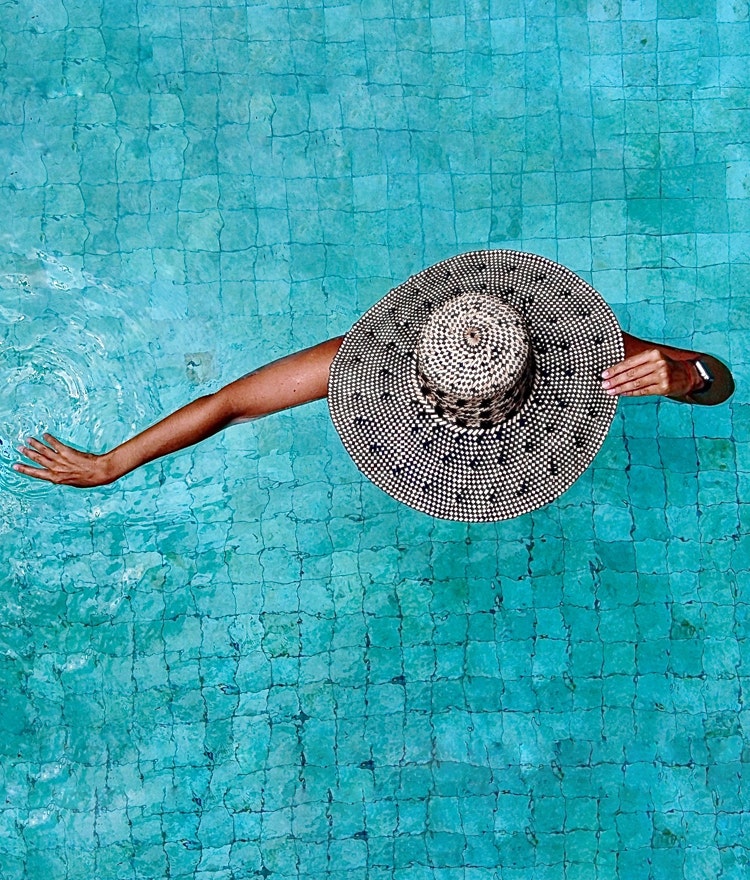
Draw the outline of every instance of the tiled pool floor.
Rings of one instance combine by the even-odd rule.
[[[747,382],[750,270],[750,16],[747,0],[470,0],[246,3],[235,0],[13,0],[0,5],[0,317],[0,459],[0,661],[0,879],[5,880],[304,878],[362,880],[676,880],[743,880],[750,873],[747,686],[750,651]],[[442,258],[478,247],[516,247],[557,259],[595,283],[630,332],[714,352],[731,362],[740,388],[731,404],[711,411],[651,400],[623,403],[597,463],[558,503],[509,523],[470,526],[434,521],[391,500],[360,477],[335,435],[323,403],[238,428],[88,494],[25,482],[8,467],[19,439],[45,428],[94,451],[110,446],[173,408],[283,353],[340,332],[396,282]]]

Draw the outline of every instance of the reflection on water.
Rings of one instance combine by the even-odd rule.
[[[60,539],[70,527],[77,536],[82,526],[99,533],[126,523],[132,534],[150,535],[157,520],[161,527],[190,521],[192,506],[223,506],[228,482],[215,479],[221,469],[208,443],[194,462],[188,453],[172,456],[155,465],[138,470],[113,486],[92,492],[82,492],[27,478],[11,468],[21,458],[16,449],[30,437],[47,432],[78,448],[102,453],[193,398],[245,372],[243,352],[232,351],[219,322],[209,324],[193,318],[186,320],[179,289],[113,283],[66,265],[46,252],[22,257],[5,244],[0,284],[0,536],[30,515],[38,523],[47,521]],[[253,444],[250,437],[254,429],[249,424],[234,432],[233,444],[242,446],[243,455],[235,458],[236,479],[243,483],[242,463]],[[159,482],[169,481],[169,492],[159,491]]]
[[[58,351],[50,347],[48,333],[41,320],[34,320],[39,338],[26,343],[19,341],[17,333],[12,332],[0,351],[0,372],[5,390],[0,425],[0,456],[5,466],[19,459],[16,449],[29,436],[38,437],[47,430],[59,436],[72,437],[80,432],[88,410],[89,396],[85,381],[90,361],[82,342],[77,343],[74,351],[81,352],[78,358],[67,353],[72,349]],[[28,480],[6,466],[0,470],[0,485],[22,494],[36,493],[45,490],[45,484]],[[27,328],[31,322],[20,316],[15,328]]]
[[[0,459],[1,509],[5,515],[12,512],[14,499],[33,498],[53,490],[52,485],[21,476],[10,466],[20,458],[16,448],[29,437],[48,432],[75,446],[101,452],[147,422],[159,408],[152,348],[163,337],[136,290],[123,290],[64,265],[52,256],[40,252],[31,257],[16,257],[14,270],[0,275]]]

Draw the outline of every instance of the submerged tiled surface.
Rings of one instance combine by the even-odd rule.
[[[474,247],[507,246],[539,251],[594,280],[630,331],[715,352],[731,361],[740,385],[733,403],[713,412],[652,401],[626,402],[594,467],[556,505],[507,524],[473,526],[436,522],[396,504],[360,478],[334,434],[323,403],[237,429],[94,493],[47,489],[2,474],[0,878],[339,878],[473,880],[744,878],[748,873],[748,512],[747,304],[750,255],[750,14],[746,0],[362,2],[358,4],[20,0],[0,6],[2,273],[3,462],[17,433],[49,427],[85,446],[107,447],[170,409],[279,354],[339,332],[395,282],[441,258]]]

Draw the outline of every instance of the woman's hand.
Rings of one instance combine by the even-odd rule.
[[[15,464],[13,468],[24,475],[56,484],[63,484],[81,488],[89,488],[109,484],[115,477],[109,474],[107,457],[79,451],[61,442],[51,435],[45,433],[43,437],[45,444],[33,438],[27,440],[28,445],[19,448],[19,452],[38,466]]]
[[[625,359],[604,371],[602,375],[602,385],[607,394],[630,396],[659,395],[680,398],[685,398],[702,387],[704,383],[691,360],[674,359],[658,348],[649,348]]]

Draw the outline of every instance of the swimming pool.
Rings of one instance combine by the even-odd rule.
[[[750,243],[749,11],[746,1],[428,2],[283,3],[18,0],[0,6],[3,77],[0,364],[5,378],[0,423],[2,710],[1,878],[421,878],[743,878],[748,870],[747,720],[748,603],[746,338]],[[594,283],[632,333],[714,352],[731,363],[740,387],[731,404],[711,411],[650,400],[624,402],[595,465],[554,505],[507,523],[470,525],[438,522],[397,504],[362,478],[341,447],[323,403],[242,426],[89,494],[25,482],[8,467],[20,439],[45,427],[86,448],[104,449],[179,405],[276,356],[343,331],[395,282],[464,249],[503,246],[535,251],[565,264]]]

